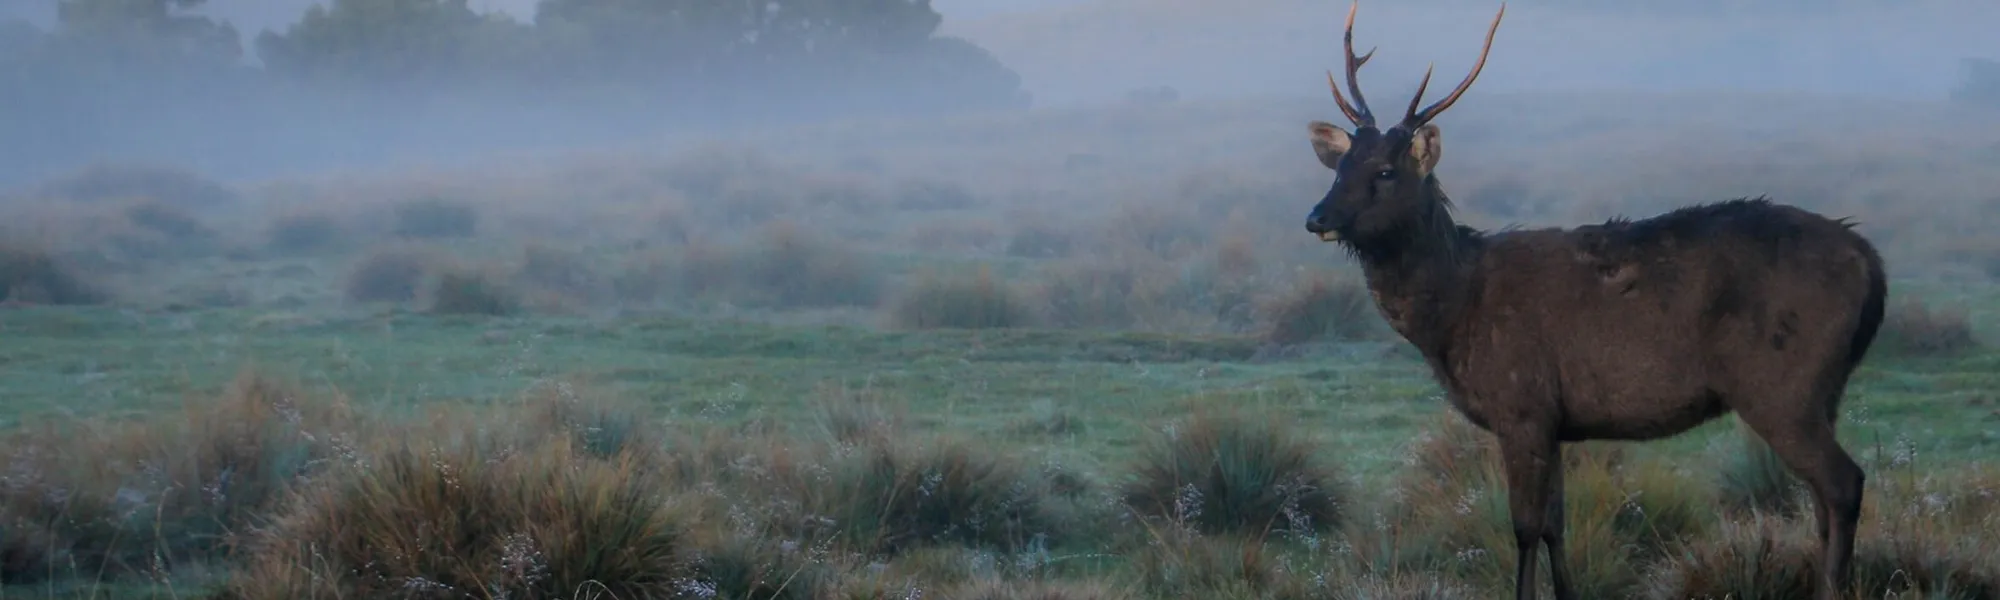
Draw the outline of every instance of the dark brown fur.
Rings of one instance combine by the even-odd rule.
[[[1358,126],[1352,134],[1324,122],[1312,123],[1313,145],[1337,179],[1308,219],[1308,230],[1339,242],[1360,261],[1381,313],[1425,357],[1456,410],[1497,437],[1506,471],[1518,552],[1517,598],[1532,598],[1535,551],[1544,543],[1549,547],[1556,597],[1574,599],[1564,558],[1560,443],[1594,439],[1647,440],[1673,436],[1734,410],[1810,486],[1816,499],[1823,572],[1819,598],[1834,599],[1847,583],[1865,475],[1834,437],[1837,409],[1848,379],[1867,352],[1883,318],[1887,281],[1879,254],[1849,223],[1759,198],[1690,206],[1639,221],[1615,220],[1574,229],[1515,230],[1488,234],[1456,223],[1434,170],[1441,152],[1441,133],[1429,121],[1469,86],[1477,70],[1449,98],[1422,112],[1412,107],[1400,124],[1380,130],[1350,78],[1361,61],[1352,54],[1349,14],[1349,75],[1355,106],[1334,90],[1342,109]]]

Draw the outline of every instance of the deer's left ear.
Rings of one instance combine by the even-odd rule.
[[[1441,132],[1435,124],[1425,124],[1412,133],[1410,148],[1410,154],[1417,164],[1422,174],[1427,175],[1434,171],[1441,157]]]

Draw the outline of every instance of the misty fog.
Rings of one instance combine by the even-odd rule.
[[[458,161],[485,154],[619,143],[648,144],[740,128],[835,119],[856,114],[832,107],[812,115],[789,104],[728,103],[697,108],[635,88],[593,104],[567,99],[530,99],[520,91],[438,84],[421,93],[388,92],[362,80],[341,83],[337,99],[320,87],[262,98],[182,77],[155,74],[77,84],[69,95],[44,93],[0,105],[0,131],[9,139],[0,184],[19,184],[98,160],[174,162],[227,178],[256,178],[340,166],[379,165],[412,160]],[[1589,3],[1528,0],[1512,3],[1475,95],[1570,91],[1807,92],[1921,102],[1942,101],[1962,76],[1963,58],[2000,56],[2000,39],[1988,30],[2000,17],[2000,4],[1967,0],[1914,2],[1658,3],[1606,9]],[[1278,0],[1232,5],[1186,0],[938,0],[939,35],[959,37],[987,51],[1016,75],[1035,109],[1116,104],[1136,89],[1166,86],[1188,100],[1270,97],[1325,97],[1322,72],[1338,65],[1342,1]],[[1406,95],[1429,63],[1436,63],[1439,81],[1454,81],[1467,69],[1497,2],[1437,0],[1418,3],[1363,3],[1357,44],[1384,48],[1362,76],[1381,97]],[[259,63],[256,37],[267,30],[280,33],[297,21],[309,1],[212,0],[192,12],[225,21],[241,36],[243,64]],[[0,14],[47,31],[54,25],[55,0],[11,0]],[[800,101],[849,85],[801,73],[774,91]],[[533,0],[477,0],[468,5],[476,11],[496,11],[527,24],[535,19]],[[910,91],[882,88],[865,103],[873,115],[898,115]],[[9,98],[20,98],[35,81],[26,81]],[[134,66],[132,74],[145,75],[152,67]]]

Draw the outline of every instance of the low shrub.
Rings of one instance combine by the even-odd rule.
[[[444,315],[464,315],[505,316],[513,314],[519,310],[522,303],[518,293],[494,276],[481,270],[465,267],[451,267],[443,270],[438,274],[431,288],[428,311],[433,314]]]
[[[1910,299],[1895,303],[1888,310],[1881,327],[1877,345],[1890,353],[1911,356],[1943,356],[1960,354],[1978,346],[1966,313],[1961,310],[1947,310],[1935,309],[1919,300]]]
[[[378,248],[358,260],[349,272],[342,288],[347,300],[359,302],[407,302],[415,299],[422,283],[435,260],[429,253],[413,247],[399,245]]]
[[[14,302],[34,304],[73,305],[95,304],[108,300],[107,294],[96,286],[85,282],[69,267],[55,259],[46,249],[0,241],[0,302]]]
[[[1259,311],[1264,330],[1264,338],[1272,344],[1292,345],[1322,340],[1352,340],[1365,338],[1381,319],[1374,311],[1371,296],[1365,287],[1350,280],[1322,275],[1311,275],[1293,284],[1291,289],[1265,301]]]
[[[974,275],[953,277],[928,274],[918,277],[895,301],[890,314],[892,322],[898,326],[913,329],[955,328],[960,329],[1013,328],[1028,326],[1034,315],[1021,294],[1005,282],[996,281],[989,268],[982,264]]]

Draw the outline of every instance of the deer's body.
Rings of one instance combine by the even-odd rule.
[[[1555,596],[1574,599],[1564,556],[1561,443],[1593,439],[1646,440],[1674,435],[1733,410],[1810,487],[1815,497],[1821,549],[1819,599],[1837,599],[1847,582],[1865,475],[1834,437],[1837,409],[1847,381],[1868,350],[1882,321],[1887,289],[1882,262],[1873,246],[1845,222],[1759,198],[1691,206],[1639,221],[1616,220],[1572,229],[1517,230],[1488,234],[1456,223],[1435,172],[1442,150],[1440,129],[1429,122],[1456,101],[1477,76],[1486,56],[1446,99],[1418,111],[1428,74],[1400,124],[1379,129],[1355,81],[1355,71],[1373,55],[1353,54],[1351,10],[1345,44],[1350,105],[1328,73],[1340,110],[1358,126],[1351,132],[1318,120],[1308,126],[1320,163],[1337,172],[1335,182],[1307,219],[1307,229],[1358,257],[1378,307],[1393,329],[1422,352],[1455,408],[1498,439],[1517,545],[1516,599],[1532,598],[1537,549],[1548,547]]]
[[[1384,318],[1425,355],[1456,409],[1481,428],[1540,418],[1563,441],[1594,439],[1645,440],[1675,435],[1735,409],[1798,391],[1771,388],[1774,382],[1807,381],[1823,390],[1841,388],[1880,324],[1884,284],[1880,259],[1867,241],[1840,222],[1760,199],[1694,206],[1638,222],[1616,222],[1573,229],[1516,230],[1490,235],[1456,227],[1446,249],[1407,252],[1399,259],[1362,263]]]

